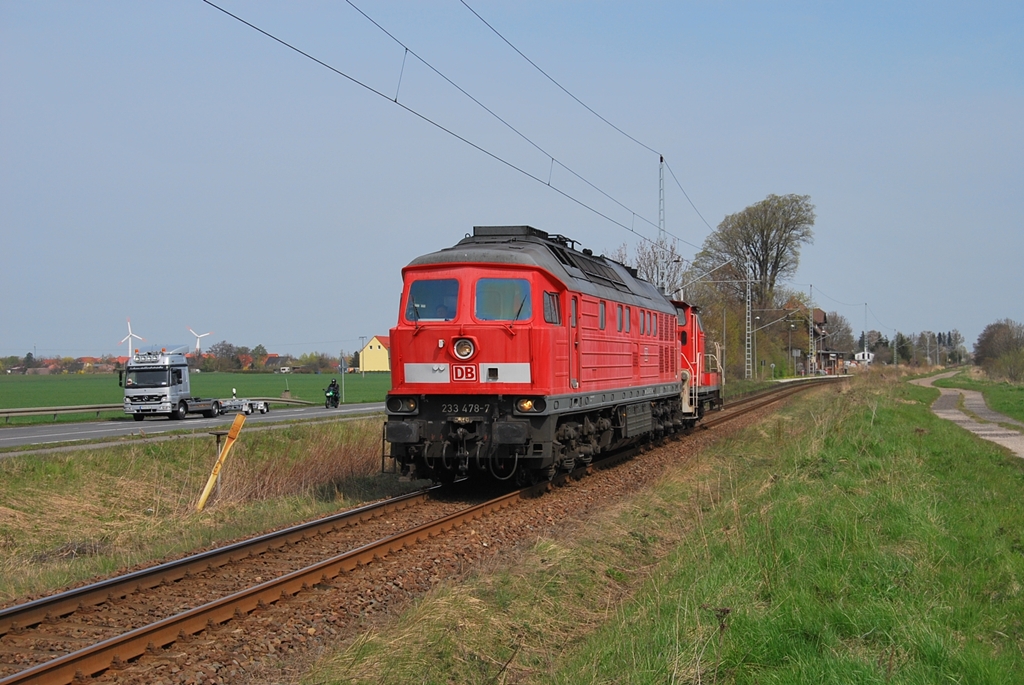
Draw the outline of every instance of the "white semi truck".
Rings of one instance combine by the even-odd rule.
[[[260,400],[245,400],[234,398],[226,400],[193,397],[190,390],[189,370],[183,349],[169,352],[165,350],[136,353],[129,358],[124,371],[120,374],[119,383],[124,389],[124,411],[138,421],[142,421],[148,415],[162,415],[174,420],[184,419],[187,414],[201,414],[208,418],[213,418],[227,411],[241,411],[247,414],[257,411],[264,413],[270,410],[268,404]]]

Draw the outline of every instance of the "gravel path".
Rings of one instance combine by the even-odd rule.
[[[1024,424],[988,408],[980,392],[961,389],[937,388],[942,395],[932,404],[932,411],[938,416],[952,422],[984,439],[1005,447],[1019,457],[1024,458]],[[953,371],[926,378],[913,380],[912,383],[925,387],[933,387],[933,381],[954,376],[959,372]],[[961,396],[966,413],[959,408]]]

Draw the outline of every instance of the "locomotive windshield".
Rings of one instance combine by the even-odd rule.
[[[132,369],[128,371],[124,387],[141,388],[147,388],[166,387],[168,384],[168,371],[167,367],[154,368]]]
[[[456,313],[459,285],[456,279],[438,279],[436,280],[418,280],[413,282],[410,287],[405,314],[405,318],[410,322],[423,321],[440,321],[453,319]]]
[[[478,320],[497,321],[507,321],[530,320],[532,313],[532,305],[530,295],[530,283],[525,279],[503,278],[482,278],[476,284],[475,315]]]

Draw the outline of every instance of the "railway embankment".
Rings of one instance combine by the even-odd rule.
[[[802,396],[719,440],[684,441],[663,448],[664,469],[649,486],[612,497],[538,534],[530,544],[496,555],[464,582],[443,582],[394,621],[385,621],[316,665],[307,682],[427,682],[632,683],[703,682],[1016,682],[1024,673],[1024,463],[931,413],[934,390],[909,384],[890,372],[873,374]]]

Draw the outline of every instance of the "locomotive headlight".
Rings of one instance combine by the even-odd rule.
[[[387,399],[386,405],[388,410],[393,413],[412,413],[416,411],[417,407],[417,402],[415,398],[407,397],[402,397],[392,396]]]
[[[456,340],[454,347],[454,355],[460,359],[465,360],[473,356],[475,349],[472,341],[464,338]]]
[[[516,411],[523,413],[530,413],[543,412],[547,406],[542,398],[535,399],[529,398],[521,398],[515,402]]]

